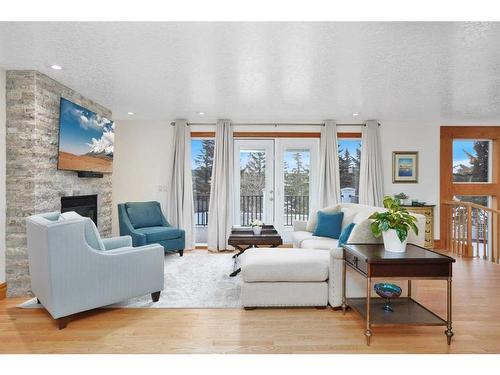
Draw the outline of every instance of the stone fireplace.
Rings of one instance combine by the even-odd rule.
[[[61,212],[73,211],[77,213],[82,216],[86,217],[91,218],[96,225],[98,226],[97,195],[85,195],[81,196],[67,196],[61,197]]]
[[[95,200],[97,225],[101,234],[106,237],[111,235],[112,187],[112,174],[105,174],[103,178],[79,178],[76,172],[57,170],[60,96],[64,97],[107,118],[111,118],[111,111],[88,99],[48,77],[36,71],[7,71],[6,97],[7,101],[6,162],[6,275],[9,296],[30,295],[30,281],[28,265],[25,218],[29,215],[60,210],[67,197],[86,196],[94,196]]]

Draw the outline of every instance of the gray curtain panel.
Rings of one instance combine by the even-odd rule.
[[[321,130],[320,149],[320,162],[317,207],[312,207],[318,209],[334,205],[340,202],[340,185],[339,166],[338,149],[336,120],[327,120]]]
[[[359,203],[374,206],[382,207],[384,194],[383,183],[382,151],[378,121],[374,120],[366,121],[366,125],[362,130],[362,142],[360,166],[359,199]]]
[[[216,126],[216,130],[214,156],[209,207],[208,220],[208,249],[211,251],[220,251],[228,249],[228,240],[233,223],[233,201],[234,197],[233,154],[233,132],[230,120],[218,120]]]
[[[185,230],[186,248],[190,249],[194,248],[194,205],[191,170],[191,141],[189,127],[186,120],[176,120],[174,128],[174,143],[172,148],[171,161],[171,174],[168,182],[166,210],[168,220],[172,226]]]

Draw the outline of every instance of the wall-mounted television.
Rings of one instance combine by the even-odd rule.
[[[58,169],[82,172],[90,172],[111,173],[112,171],[114,140],[114,122],[107,119],[89,110],[66,99],[61,98],[60,105]]]

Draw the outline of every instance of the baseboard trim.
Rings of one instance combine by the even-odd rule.
[[[7,294],[7,284],[5,281],[4,283],[0,283],[0,300],[5,299]]]

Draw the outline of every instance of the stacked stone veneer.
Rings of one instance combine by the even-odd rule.
[[[61,96],[103,116],[111,119],[111,111],[88,99],[48,77],[36,71],[7,71],[6,83],[7,117],[6,147],[7,151],[6,160],[6,274],[9,296],[30,295],[30,281],[28,263],[25,218],[33,214],[60,210],[60,196],[98,194],[98,226],[101,234],[108,237],[111,233],[112,187],[111,174],[105,174],[103,178],[78,178],[75,172],[57,170],[59,122],[59,109]]]

